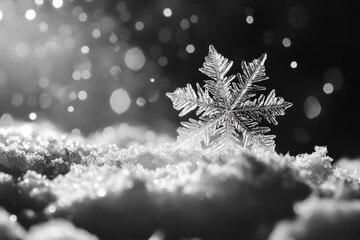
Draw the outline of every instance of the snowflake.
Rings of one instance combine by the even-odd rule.
[[[197,148],[203,145],[208,146],[212,149],[219,150],[238,148],[248,148],[254,151],[264,150],[267,151],[274,151],[275,146],[274,135],[265,135],[271,128],[257,125],[264,119],[268,122],[277,125],[276,116],[285,114],[285,110],[292,105],[281,97],[275,97],[275,90],[272,90],[267,97],[262,94],[256,99],[252,99],[257,91],[265,90],[265,87],[254,84],[268,79],[265,73],[264,63],[267,56],[265,54],[249,63],[243,61],[241,65],[243,74],[238,73],[237,75],[226,76],[233,63],[218,53],[212,45],[210,45],[208,54],[203,65],[199,70],[212,79],[205,81],[204,90],[197,82],[195,91],[190,84],[183,88],[178,88],[172,93],[165,93],[172,100],[174,108],[181,111],[179,116],[183,116],[191,111],[196,109],[196,115],[199,116],[199,120],[191,119],[187,122],[182,122],[182,127],[178,128],[179,135],[177,141],[177,147],[190,146]],[[238,81],[233,81],[236,76]]]

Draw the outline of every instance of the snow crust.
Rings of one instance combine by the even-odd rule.
[[[56,229],[49,239],[97,239],[101,240],[124,239],[147,239],[155,235],[162,239],[198,238],[203,239],[268,239],[312,239],[313,218],[324,222],[316,231],[323,231],[334,225],[326,225],[327,218],[322,216],[331,208],[340,209],[329,214],[334,218],[346,216],[350,210],[358,211],[358,199],[360,195],[358,170],[345,169],[340,166],[334,167],[325,147],[316,147],[314,153],[296,156],[262,155],[255,155],[246,151],[217,154],[209,150],[199,151],[188,149],[176,150],[171,143],[157,144],[153,146],[134,144],[127,148],[116,144],[108,145],[94,144],[94,138],[89,139],[71,136],[55,130],[51,132],[36,125],[25,125],[15,128],[0,128],[0,206],[6,210],[0,210],[0,239],[44,239],[45,233],[51,229]],[[58,232],[71,232],[74,238],[54,234]],[[334,229],[342,230],[340,220],[339,227]],[[13,238],[6,231],[15,234]]]

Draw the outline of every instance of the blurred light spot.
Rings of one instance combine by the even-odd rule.
[[[39,25],[39,29],[41,32],[45,32],[48,31],[48,24],[45,22],[41,22]]]
[[[155,91],[157,92],[154,92],[149,96],[147,100],[152,103],[153,102],[157,101],[159,98],[159,92]]]
[[[72,10],[72,14],[76,17],[78,17],[83,11],[82,7],[78,6],[75,6]]]
[[[3,16],[4,16],[2,11],[0,9],[0,22],[3,18]]]
[[[18,43],[15,48],[15,52],[18,57],[23,58],[27,56],[30,52],[30,48],[28,44],[24,42],[20,42],[22,43]]]
[[[110,74],[115,78],[118,79],[121,73],[121,68],[119,66],[115,65],[113,66],[112,66],[110,70]]]
[[[323,79],[325,83],[330,83],[333,85],[334,89],[334,91],[340,90],[342,88],[344,80],[342,73],[339,68],[334,66],[326,70],[324,74]]]
[[[81,131],[78,129],[76,128],[71,131],[71,135],[80,136],[81,136]]]
[[[42,88],[47,88],[49,86],[50,82],[48,78],[47,77],[43,77],[39,79],[39,86]]]
[[[116,9],[120,12],[126,11],[126,9],[127,7],[125,2],[119,2],[116,7]]]
[[[54,213],[56,210],[56,206],[52,204],[50,204],[47,208],[48,212],[50,213]]]
[[[72,78],[75,80],[80,80],[82,76],[81,72],[79,71],[74,71],[72,75]]]
[[[74,112],[74,107],[72,106],[68,106],[67,111],[71,113]]]
[[[186,19],[182,19],[180,23],[181,28],[185,30],[189,29],[190,25],[190,22]]]
[[[10,222],[16,222],[17,220],[17,216],[15,215],[10,215],[9,218]]]
[[[149,240],[165,240],[166,236],[166,235],[163,231],[159,230],[155,231],[150,237]]]
[[[300,127],[302,128],[297,128],[294,133],[294,137],[297,142],[300,143],[305,143],[309,141],[310,141],[310,135],[307,129]]]
[[[106,196],[106,191],[103,189],[98,189],[97,192],[98,197],[102,197]]]
[[[69,99],[73,101],[77,99],[77,95],[75,91],[71,91],[69,94]]]
[[[158,60],[158,64],[163,67],[167,65],[168,64],[168,60],[167,57],[163,56],[161,56]]]
[[[306,115],[309,119],[313,119],[317,117],[318,117],[321,112],[321,106],[318,100],[315,96],[310,96],[305,100],[304,107],[304,111]]]
[[[193,15],[190,17],[190,21],[193,23],[197,23],[198,21],[198,16],[197,15]]]
[[[0,126],[4,127],[5,126],[12,126],[14,121],[13,117],[9,114],[8,113],[4,113],[0,118]]]
[[[35,0],[35,4],[37,5],[41,5],[45,2],[42,0]]]
[[[194,45],[190,44],[186,46],[186,51],[190,54],[194,52],[195,50],[195,49]]]
[[[127,51],[125,57],[125,62],[128,68],[135,71],[139,70],[144,66],[145,62],[145,57],[142,51],[137,47],[133,48],[132,48]]]
[[[50,94],[48,93],[44,93],[42,94],[41,95],[39,100],[40,106],[41,108],[45,109],[50,107],[52,103],[52,98]]]
[[[115,33],[111,33],[111,35],[109,37],[109,41],[114,44],[118,42],[118,40],[119,40],[117,35]]]
[[[37,118],[37,114],[33,112],[29,114],[29,119],[33,121]]]
[[[274,42],[275,36],[273,32],[274,31],[268,30],[266,31],[265,31],[263,35],[263,39],[265,43],[270,45],[271,44]]]
[[[290,65],[292,69],[293,68],[297,68],[298,65],[296,61],[292,61]]]
[[[97,28],[95,28],[94,30],[93,28],[92,35],[95,39],[96,37],[96,39],[101,37],[101,31]]]
[[[86,22],[88,18],[87,14],[85,13],[81,13],[78,18],[79,18],[79,21],[84,22]]]
[[[284,47],[290,47],[291,45],[291,40],[288,38],[283,38],[282,43]]]
[[[136,101],[136,104],[140,107],[141,107],[145,106],[146,102],[146,100],[142,97],[138,97]]]
[[[91,78],[91,71],[89,70],[86,70],[82,71],[81,75],[84,80],[87,80]]]
[[[131,15],[130,12],[126,11],[124,11],[120,13],[120,19],[124,22],[126,22],[130,20],[131,19]]]
[[[131,102],[131,100],[127,92],[123,89],[117,89],[111,94],[110,101],[110,105],[113,111],[117,113],[118,114],[120,114],[126,111],[127,111],[130,106]]]
[[[158,36],[159,40],[164,43],[170,41],[172,37],[172,33],[170,29],[168,28],[164,28],[160,30]]]
[[[172,10],[169,8],[165,8],[163,11],[164,16],[167,17],[171,17],[172,13]]]
[[[307,24],[309,20],[309,15],[307,11],[303,6],[297,5],[298,6],[293,6],[290,10],[288,14],[288,17],[290,25],[295,28],[298,29],[304,28]]]
[[[112,127],[107,127],[103,129],[102,134],[104,136],[106,136],[110,138],[115,138],[116,136],[116,130]]]
[[[81,90],[80,92],[79,90],[78,96],[79,100],[85,100],[87,97],[87,92],[83,90]]]
[[[135,24],[135,29],[139,31],[143,30],[144,28],[144,23],[141,21],[137,21]]]
[[[88,46],[84,45],[86,46],[82,46],[81,48],[81,52],[84,54],[88,54],[90,50]]]
[[[36,14],[35,10],[31,9],[30,9],[25,12],[25,16],[27,20],[34,20],[36,16]]]
[[[151,83],[154,83],[155,81],[154,77],[153,79],[152,77],[150,80]]]
[[[59,8],[63,6],[63,0],[53,0],[52,3],[52,4],[55,8]]]
[[[248,24],[252,24],[254,22],[254,18],[250,15],[246,17],[246,21]]]
[[[69,93],[69,99],[73,101],[76,100],[77,96],[76,92],[74,91],[73,91]]]
[[[325,83],[323,87],[323,91],[327,94],[329,94],[333,93],[334,89],[333,85],[330,83]]]
[[[22,105],[22,104],[24,100],[23,95],[19,93],[17,93],[13,95],[12,98],[11,102],[14,106],[18,106]]]
[[[64,37],[67,37],[71,36],[72,32],[72,28],[70,26],[66,25],[61,25],[58,29],[59,34]]]

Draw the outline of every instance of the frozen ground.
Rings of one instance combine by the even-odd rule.
[[[168,239],[242,239],[256,240],[319,239],[360,239],[360,218],[359,161],[341,160],[333,167],[325,147],[316,147],[314,153],[296,156],[254,155],[247,152],[230,152],[220,155],[207,151],[175,150],[169,137],[157,135],[143,128],[136,128],[125,125],[115,126],[87,138],[65,134],[47,125],[23,124],[0,129],[0,240],[54,240],[67,239],[71,240],[96,239],[102,240],[143,239],[159,240]]]

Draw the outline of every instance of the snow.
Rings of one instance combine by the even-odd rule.
[[[286,220],[279,223],[269,238],[269,240],[286,240],[290,239],[297,240],[313,240],[324,239],[328,240],[349,239],[359,239],[360,233],[360,229],[359,225],[360,219],[360,201],[341,201],[330,199],[318,199],[312,198],[296,206],[298,216],[293,220]]]
[[[62,233],[73,233],[69,239],[148,239],[154,236],[160,239],[192,238],[211,239],[226,239],[231,237],[235,239],[266,239],[271,232],[271,239],[311,239],[312,219],[318,219],[334,205],[345,216],[349,208],[357,210],[359,204],[357,200],[360,196],[358,171],[332,166],[325,147],[316,147],[314,153],[290,156],[252,154],[248,151],[228,152],[217,154],[210,150],[175,149],[171,143],[160,143],[151,146],[144,141],[143,145],[133,144],[127,148],[122,145],[110,144],[102,145],[94,140],[66,134],[55,129],[40,128],[36,123],[20,127],[0,129],[0,206],[7,210],[0,210],[0,239],[46,239],[63,239],[69,236],[56,235]],[[6,231],[19,233],[19,238],[9,238]],[[333,211],[331,217],[336,217],[339,212]],[[273,226],[280,222],[272,233]],[[16,220],[14,224],[9,219]],[[321,226],[327,226],[325,221]],[[326,217],[319,220],[326,221]],[[285,220],[294,217],[294,220]]]

